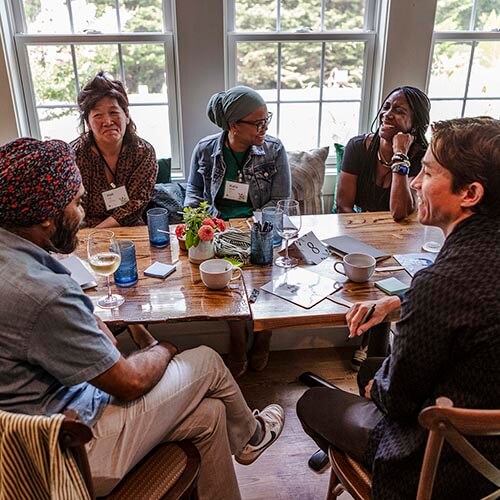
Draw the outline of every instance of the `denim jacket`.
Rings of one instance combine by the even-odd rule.
[[[261,209],[266,206],[274,206],[278,200],[290,198],[291,194],[291,177],[286,152],[283,145],[279,139],[266,135],[262,146],[252,146],[243,168],[243,173],[245,180],[249,185],[249,201],[254,209]],[[223,157],[223,147],[227,132],[221,133],[206,137],[199,142],[193,152],[190,171],[184,206],[197,206],[203,201],[207,201],[212,207],[212,213],[216,216],[220,215],[220,211],[215,206],[215,198],[224,180],[226,169]]]

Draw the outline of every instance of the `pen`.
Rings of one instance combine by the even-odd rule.
[[[364,324],[370,320],[373,315],[375,311],[376,304],[373,304],[369,310],[367,312],[363,318],[359,326],[363,325]],[[351,339],[350,334],[348,334],[347,342]]]

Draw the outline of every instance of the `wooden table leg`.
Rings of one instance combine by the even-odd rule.
[[[251,349],[250,356],[250,363],[253,369],[257,371],[262,371],[267,366],[269,358],[270,343],[272,334],[272,330],[262,330],[254,333],[254,341]]]
[[[230,344],[227,365],[234,377],[237,378],[242,375],[246,371],[248,364],[246,351],[247,341],[247,321],[227,321],[230,334]]]

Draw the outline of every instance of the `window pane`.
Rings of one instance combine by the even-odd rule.
[[[63,33],[71,33],[70,23],[68,9],[66,5],[66,0],[54,0],[42,2],[39,0],[24,0],[23,5],[28,33],[42,33],[46,34]]]
[[[498,30],[500,27],[500,0],[478,0],[476,23],[475,29],[479,31],[487,31]]]
[[[365,4],[365,0],[352,0],[349,2],[342,0],[325,0],[325,13],[324,30],[360,30],[364,29]]]
[[[286,148],[290,150],[295,149],[305,150],[317,147],[318,118],[319,108],[319,104],[314,104],[305,103],[301,104],[281,104],[280,109],[280,127],[279,136]]]
[[[64,103],[75,104],[76,100],[76,90],[70,46],[51,45],[46,46],[27,46],[32,79],[34,86],[36,104],[59,104]]]
[[[246,85],[254,89],[259,91],[266,100],[277,100],[277,90],[278,44],[274,43],[237,43],[237,74],[236,76],[238,85]]]
[[[328,100],[361,99],[361,94],[364,59],[364,42],[332,42],[325,45],[325,58],[323,99]]]
[[[142,138],[149,142],[154,146],[157,158],[171,158],[170,132],[168,114],[168,105],[140,106],[130,106],[130,114],[137,127],[137,134]]]
[[[471,17],[473,0],[438,0],[437,4],[435,22],[435,31],[469,30],[470,22]]]
[[[317,31],[321,30],[321,0],[281,0],[281,7],[280,16],[281,22],[280,27],[280,31],[285,31],[308,30]]]
[[[76,45],[75,50],[80,88],[83,88],[88,82],[94,78],[99,71],[104,71],[110,74],[113,78],[120,79],[118,46],[115,44],[110,45]]]
[[[281,99],[298,101],[309,100],[318,100],[320,95],[319,90],[320,68],[321,62],[321,43],[282,43],[282,50],[281,77]]]
[[[124,67],[126,88],[129,93],[153,96],[155,94],[157,102],[167,102],[167,88],[165,66],[165,53],[163,44],[123,44],[122,48]]]
[[[500,80],[499,76],[500,60],[500,41],[492,42],[482,42],[478,43],[475,50],[469,86],[468,96],[473,97],[500,97]]]
[[[266,100],[267,108],[268,112],[272,113],[273,117],[270,124],[269,123],[267,134],[277,137],[278,114],[277,110],[277,106],[275,103],[271,103],[267,101]],[[259,93],[265,98],[262,92]]]
[[[465,88],[467,73],[470,59],[471,43],[443,42],[435,44],[429,88],[429,95],[433,97],[463,97],[465,94]]]
[[[437,101],[431,100],[431,106],[430,119],[431,123],[435,121],[444,120],[461,117],[463,102],[462,100],[449,100]]]
[[[320,146],[330,146],[331,150],[330,153],[333,154],[332,145],[337,142],[345,145],[351,137],[358,135],[358,128],[360,108],[360,102],[356,103],[326,103],[323,105],[322,116]]]
[[[118,26],[117,14],[114,0],[78,0],[76,1],[71,1],[72,12],[74,25],[74,29],[75,33],[82,33],[88,31],[95,31],[103,33],[115,33],[119,31]]]
[[[121,32],[163,32],[163,17],[162,0],[137,0],[131,1],[120,2],[120,10]]]
[[[495,100],[468,100],[466,104],[464,116],[490,116],[497,119],[500,119],[500,98]]]
[[[235,0],[235,27],[236,31],[276,31],[276,0]]]
[[[58,139],[68,142],[78,137],[79,115],[75,108],[56,108],[48,109],[39,107],[38,112],[41,136],[41,140]]]

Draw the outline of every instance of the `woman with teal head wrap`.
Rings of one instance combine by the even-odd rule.
[[[210,98],[207,108],[208,118],[223,131],[200,140],[193,152],[190,173],[185,202],[185,206],[198,206],[201,201],[208,201],[213,214],[224,219],[251,216],[253,212],[268,206],[274,206],[278,200],[291,198],[291,178],[286,151],[280,140],[266,134],[272,115],[268,110],[264,100],[259,93],[249,87],[238,86],[225,91],[216,93]],[[244,339],[245,333],[245,322],[233,322],[230,326],[231,340],[228,365],[235,378],[246,370],[247,364]],[[250,362],[254,369],[261,370],[266,366],[269,352],[270,332],[255,332]]]
[[[213,95],[208,102],[207,110],[208,118],[215,124],[222,129],[220,133],[206,137],[197,144],[193,153],[185,203],[186,206],[198,206],[200,202],[207,201],[211,205],[213,214],[224,219],[250,216],[256,210],[275,205],[278,200],[289,198],[291,194],[291,180],[286,152],[280,140],[266,134],[272,117],[262,96],[254,90],[245,86],[237,86]]]

